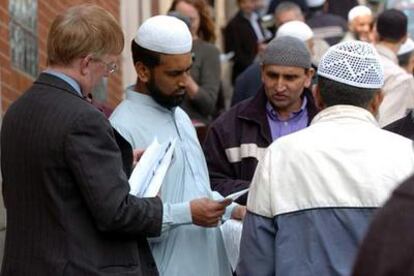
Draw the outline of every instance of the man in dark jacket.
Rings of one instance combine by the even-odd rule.
[[[261,159],[265,149],[275,140],[280,137],[307,127],[317,111],[311,93],[307,88],[310,84],[314,71],[311,66],[311,59],[310,54],[303,42],[296,38],[290,37],[281,37],[271,41],[263,54],[261,72],[263,85],[255,96],[236,105],[213,122],[204,143],[204,149],[209,171],[212,188],[223,195],[227,195],[242,189],[248,188],[259,159]],[[239,199],[239,203],[246,204],[246,196]]]
[[[124,46],[122,29],[111,14],[96,5],[82,5],[71,8],[54,20],[49,31],[47,49],[49,67],[42,73],[29,90],[12,105],[5,114],[1,134],[1,167],[3,178],[3,193],[7,214],[6,244],[1,275],[69,275],[77,276],[96,275],[158,275],[147,241],[147,237],[159,236],[161,231],[162,205],[160,198],[138,198],[129,194],[130,190],[127,177],[123,169],[121,153],[111,126],[103,114],[86,99],[93,88],[103,77],[107,77],[117,69],[116,62]],[[129,158],[133,154],[129,147]]]
[[[253,0],[238,0],[239,11],[237,13],[227,24],[224,31],[225,45],[225,53],[234,52],[232,74],[232,84],[236,80],[237,76],[245,70],[254,60],[259,51],[264,47],[264,43],[267,38],[266,34],[259,23],[259,18],[255,11],[256,6]]]

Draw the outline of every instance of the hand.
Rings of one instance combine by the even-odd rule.
[[[237,220],[243,220],[246,214],[246,206],[241,206],[239,205],[234,208],[231,215],[231,218]]]
[[[198,85],[190,75],[189,75],[186,82],[186,87],[187,93],[190,98],[192,98],[198,93],[199,87]]]
[[[145,150],[141,149],[134,149],[133,152],[133,166],[134,168],[142,156]]]
[[[190,206],[193,224],[204,227],[213,227],[217,226],[221,219],[221,218],[225,211],[226,207],[232,203],[232,199],[225,199],[221,201],[217,201],[206,198],[202,198],[198,199],[190,201]]]

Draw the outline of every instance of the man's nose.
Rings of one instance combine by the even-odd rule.
[[[179,87],[185,87],[187,85],[188,79],[190,75],[189,72],[184,72],[180,77],[178,83]]]
[[[285,80],[284,82],[283,78],[278,78],[275,82],[275,86],[277,91],[279,91],[284,90],[285,86]]]

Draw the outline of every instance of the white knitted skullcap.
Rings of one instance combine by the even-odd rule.
[[[311,8],[316,7],[322,6],[326,1],[327,0],[306,0],[307,6]]]
[[[411,38],[407,38],[406,42],[401,46],[398,52],[398,55],[403,55],[408,53],[414,51],[414,42]]]
[[[353,21],[356,17],[368,15],[372,15],[372,13],[371,9],[366,6],[362,5],[359,5],[354,7],[349,11],[348,16],[348,22],[349,22]]]
[[[321,59],[318,69],[318,75],[342,83],[352,86],[362,88],[378,89],[382,87],[384,83],[383,69],[380,60],[378,53],[372,45],[365,42],[357,41],[349,41],[333,45]]]
[[[182,54],[189,53],[192,48],[192,37],[189,29],[183,21],[175,17],[163,15],[158,15],[145,20],[144,22],[138,29],[134,41],[140,46],[146,49],[160,53],[167,54]]]
[[[276,37],[290,36],[295,37],[299,39],[304,42],[305,42],[310,39],[314,36],[313,32],[309,26],[305,23],[301,21],[289,21],[278,28],[276,35]]]

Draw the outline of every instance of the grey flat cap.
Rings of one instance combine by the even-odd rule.
[[[288,36],[284,36],[273,39],[267,46],[262,56],[262,64],[267,65],[271,64],[272,65],[292,66],[296,67],[309,68],[311,67],[311,56],[306,46],[302,41],[297,38]]]

